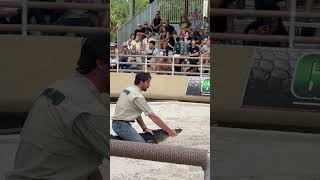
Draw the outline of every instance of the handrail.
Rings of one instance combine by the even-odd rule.
[[[144,9],[134,15],[136,16],[128,20],[117,29],[117,39],[118,47],[121,47],[122,43],[127,41],[127,40],[131,33],[133,33],[135,29],[137,24],[139,23],[141,24],[145,22],[146,21],[150,21],[152,20],[152,16],[148,17],[143,16],[142,12],[143,13],[149,10],[149,12],[151,8],[158,7],[155,9],[158,9],[159,0],[155,0],[150,4],[147,5]],[[124,31],[129,30],[127,29],[131,29],[131,32],[127,32],[121,33]],[[135,22],[134,26],[135,28],[132,28],[133,26],[132,22]],[[140,19],[143,18],[143,20]]]
[[[210,15],[213,16],[241,16],[260,17],[290,17],[290,12],[288,11],[279,11],[265,10],[261,10],[241,9],[233,9],[215,8],[211,8],[210,11]],[[299,18],[320,18],[320,13],[318,12],[296,12],[296,17]]]
[[[51,9],[59,10],[68,9],[73,9],[93,11],[99,12],[108,10],[108,6],[106,4],[78,3],[71,3],[49,2],[36,2],[25,0],[18,1],[0,1],[0,7],[22,8],[22,24],[0,24],[0,31],[21,31],[23,36],[27,35],[27,31],[37,31],[46,32],[63,33],[61,32],[68,33],[89,34],[102,33],[106,33],[109,29],[102,27],[91,27],[73,26],[51,25],[40,25],[28,24],[27,15],[28,17],[28,11],[30,8]]]
[[[289,38],[289,36],[279,35],[261,35],[249,34],[229,33],[210,33],[210,35],[213,39],[213,41],[218,40],[246,40],[251,41],[270,42],[288,42]],[[299,36],[295,36],[294,41],[293,39],[294,42],[305,43],[320,43],[320,37],[309,37]]]
[[[161,56],[141,55],[134,55],[114,54],[109,55],[112,57],[117,57],[117,61],[115,62],[110,61],[110,65],[116,66],[116,69],[110,69],[111,72],[118,72],[116,73],[123,72],[153,72],[158,73],[171,74],[172,76],[176,74],[195,75],[200,75],[198,76],[202,77],[205,75],[210,75],[210,73],[204,73],[204,70],[210,70],[210,64],[203,64],[203,60],[210,60],[210,57],[198,57],[180,56],[176,56],[172,55],[168,56]],[[171,71],[158,71],[148,70],[147,67],[149,65],[163,66],[182,67],[196,67],[200,68],[199,73],[195,72],[176,72],[174,68],[171,69]],[[180,59],[198,59],[200,63],[199,65],[189,64],[175,64],[175,58]],[[119,62],[119,57],[139,57],[144,58],[144,62],[138,63],[140,62]],[[157,58],[168,58],[172,59],[172,63],[149,63],[147,60],[148,57]],[[124,65],[125,64],[140,65],[144,65],[144,69],[137,70],[125,69],[120,69],[120,65]]]
[[[147,57],[156,58],[168,58],[183,59],[200,59],[198,60],[202,59],[200,58],[208,60],[211,58],[206,56],[197,57],[181,56],[176,56],[172,55],[166,56],[162,56],[146,55],[143,54],[139,55],[133,55],[117,54],[110,54],[110,56],[128,57],[140,57],[149,58]]]
[[[27,1],[26,3],[28,8],[50,9],[58,10],[73,9],[83,10],[96,11],[106,11],[108,8],[106,4],[102,4],[82,3],[74,3],[54,2],[47,2],[31,1]],[[22,8],[22,2],[24,1],[20,0],[22,1],[0,1],[0,7],[7,7],[18,8]]]

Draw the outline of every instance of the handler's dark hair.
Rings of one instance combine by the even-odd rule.
[[[135,85],[138,85],[141,81],[144,82],[150,79],[151,79],[151,77],[150,73],[146,72],[140,72],[136,74],[134,82]]]

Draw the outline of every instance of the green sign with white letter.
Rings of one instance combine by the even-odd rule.
[[[254,107],[269,108],[303,110],[318,111],[320,110],[320,54],[317,50],[295,49],[276,48],[258,47],[255,50],[244,94],[242,99],[241,106],[246,107]]]
[[[295,74],[294,75],[292,88],[292,92],[295,97],[299,99],[320,99],[320,55],[318,54],[310,54],[301,58],[298,62],[296,66]]]

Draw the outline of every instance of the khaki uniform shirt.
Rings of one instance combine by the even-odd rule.
[[[114,115],[111,119],[115,120],[134,121],[140,116],[142,112],[147,116],[153,113],[153,111],[149,106],[146,101],[139,87],[135,86],[131,86],[131,87],[126,88],[120,95],[118,99]]]
[[[43,91],[42,95],[36,99],[24,125],[21,135],[21,140],[16,155],[15,160],[14,171],[7,173],[7,180],[44,179],[57,180],[69,179],[67,180],[87,180],[88,176],[98,168],[104,157],[109,159],[109,125],[108,121],[109,113],[100,97],[99,93],[95,86],[85,77],[77,73],[69,79],[56,82]]]

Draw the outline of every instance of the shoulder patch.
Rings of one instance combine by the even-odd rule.
[[[126,89],[123,91],[126,95],[128,95],[132,92]]]
[[[52,88],[48,88],[44,90],[41,95],[44,95],[52,100],[52,104],[56,106],[57,105],[58,105],[64,101],[65,97],[65,95],[58,91]]]

